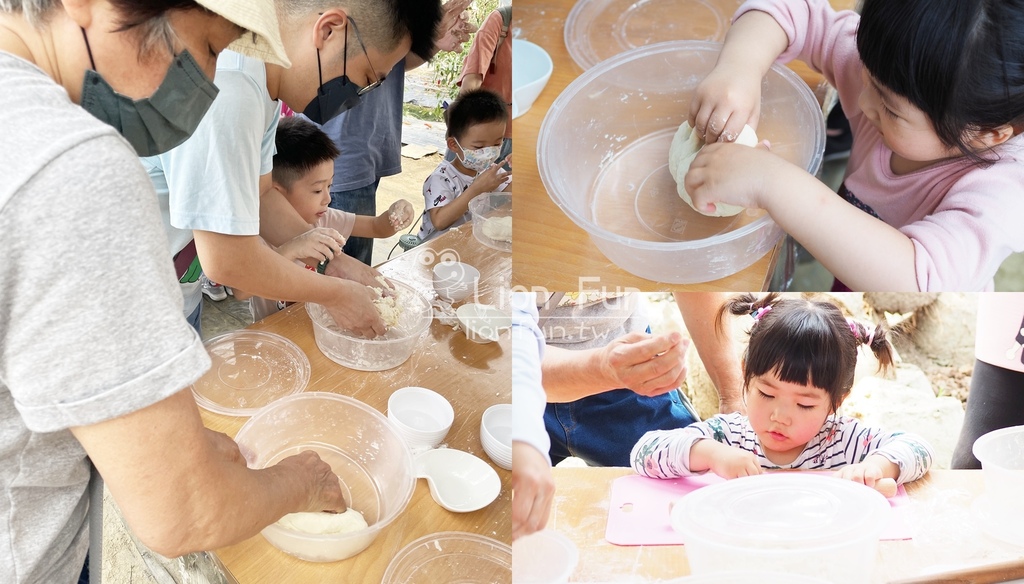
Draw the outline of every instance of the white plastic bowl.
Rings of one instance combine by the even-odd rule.
[[[315,451],[340,478],[345,498],[351,508],[361,512],[369,525],[367,529],[345,534],[314,535],[288,529],[276,523],[265,527],[262,534],[275,548],[307,561],[330,562],[348,558],[366,549],[380,533],[404,511],[411,498],[416,481],[411,452],[405,442],[386,418],[376,410],[352,398],[331,393],[307,392],[282,398],[260,410],[237,432],[236,441],[250,468],[264,468],[305,450]]]
[[[597,64],[571,83],[553,103],[542,124],[538,140],[537,157],[540,178],[553,201],[577,225],[586,231],[599,249],[615,264],[634,275],[656,281],[674,283],[706,282],[729,276],[753,264],[776,245],[783,232],[763,210],[749,210],[728,218],[707,217],[696,212],[680,199],[668,168],[668,150],[675,131],[686,118],[694,89],[714,66],[722,45],[714,42],[676,41],[637,48]],[[762,84],[761,116],[757,132],[759,138],[771,140],[773,152],[813,174],[820,168],[826,131],[821,108],[808,86],[791,70],[774,64]]]
[[[404,308],[397,325],[389,328],[386,334],[373,339],[366,339],[350,331],[340,329],[323,305],[307,303],[306,308],[313,325],[316,344],[323,354],[340,365],[360,371],[381,371],[399,366],[411,356],[422,334],[429,328],[433,314],[430,303],[425,296],[407,284],[392,280],[399,299]]]
[[[861,584],[869,581],[876,559],[878,539],[888,523],[891,510],[889,503],[880,493],[866,486],[836,477],[795,473],[776,473],[740,478],[704,487],[682,497],[671,511],[671,524],[683,537],[691,571],[695,575],[742,570],[803,574],[823,578],[834,584]]]
[[[547,52],[536,44],[520,39],[512,39],[513,53],[512,78],[513,96],[513,119],[527,112],[548,82],[553,71],[553,62]]]
[[[574,543],[562,534],[549,528],[516,539],[512,544],[513,556],[513,584],[560,584],[567,583],[579,560],[579,552]]]
[[[480,432],[483,449],[495,464],[507,470],[511,470],[512,462],[512,439],[513,417],[512,404],[496,404],[486,409],[481,418]]]
[[[446,436],[454,420],[454,411],[449,401],[436,392],[422,387],[406,387],[397,390],[390,395],[388,402],[388,418],[413,450],[437,447]]]
[[[509,582],[512,578],[512,551],[510,546],[499,541],[476,534],[460,532],[440,532],[427,535],[412,542],[400,550],[388,566],[381,584],[434,584],[456,582],[467,584],[493,584],[497,582]]]
[[[508,192],[493,192],[480,195],[469,202],[468,209],[471,213],[473,233],[477,240],[487,246],[500,251],[512,252],[512,245],[511,236],[507,239],[499,239],[488,235],[490,231],[486,225],[490,222],[501,220],[509,220],[512,216],[512,195]]]
[[[1024,490],[1024,426],[1015,426],[995,430],[978,438],[973,445],[973,453],[981,463],[985,486],[985,493],[977,499],[972,507],[972,514],[986,533],[1000,540],[1019,546],[1024,546],[1024,502],[1020,497]]]
[[[468,339],[477,343],[485,343],[497,341],[501,330],[511,327],[511,315],[506,313],[491,305],[472,303],[466,303],[456,309],[456,316]]]
[[[481,274],[478,269],[468,264],[456,261],[440,261],[433,266],[432,271],[433,276],[432,280],[434,289],[440,298],[449,302],[458,302],[464,300],[476,292]]]

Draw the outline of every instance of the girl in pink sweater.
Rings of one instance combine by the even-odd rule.
[[[1011,253],[1024,250],[1024,90],[1024,0],[865,0],[861,17],[852,11],[834,12],[825,0],[748,0],[739,10],[715,69],[697,88],[689,113],[691,124],[711,142],[693,162],[685,182],[696,206],[720,202],[765,209],[782,228],[802,244],[843,283],[857,290],[987,290],[1001,262]],[[772,154],[767,147],[741,148],[730,143],[746,122],[757,128],[761,79],[777,57],[781,62],[799,58],[824,75],[836,87],[854,136],[851,157],[839,195],[799,168]]]

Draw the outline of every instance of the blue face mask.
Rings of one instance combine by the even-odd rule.
[[[351,82],[347,76],[347,37],[348,25],[345,30],[343,57],[343,72],[342,76],[330,80],[325,84],[322,79],[322,73],[319,49],[317,49],[318,79],[320,84],[317,94],[301,113],[315,123],[321,125],[332,119],[341,113],[358,105],[362,96],[379,86],[384,80],[386,76],[362,88]],[[364,54],[366,54],[366,48],[362,41],[354,21],[349,16],[348,21],[352,26]]]
[[[85,73],[80,105],[93,116],[113,127],[133,146],[139,156],[151,156],[164,153],[181,144],[193,134],[218,93],[218,89],[204,74],[187,50],[175,56],[161,84],[149,98],[135,100],[118,93],[97,73],[85,31],[82,29],[92,69]]]

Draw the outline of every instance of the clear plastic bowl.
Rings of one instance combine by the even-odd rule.
[[[400,550],[388,566],[380,584],[437,584],[441,583],[478,584],[506,583],[512,580],[512,552],[511,547],[497,540],[472,533],[456,532],[440,532],[427,535],[415,540]]]
[[[588,233],[597,247],[615,264],[633,274],[650,280],[672,283],[706,282],[729,276],[754,263],[777,244],[783,232],[763,210],[747,210],[733,217],[709,217],[699,214],[680,199],[668,168],[668,151],[674,133],[687,116],[693,90],[715,65],[722,44],[702,41],[677,41],[640,47],[602,62],[575,79],[553,103],[542,124],[538,140],[537,155],[540,178],[553,201],[571,220]],[[820,167],[825,142],[825,127],[822,110],[810,89],[793,71],[774,64],[762,83],[762,102],[757,137],[770,140],[774,152],[812,174]]]
[[[492,238],[485,233],[485,224],[489,221],[512,217],[512,198],[511,193],[503,192],[484,193],[470,201],[468,207],[471,214],[474,237],[483,244],[500,251],[511,252],[512,248],[511,235],[508,241]]]
[[[513,584],[560,584],[567,583],[579,560],[579,552],[574,543],[561,533],[550,529],[545,529],[516,539],[513,543]]]
[[[981,462],[985,484],[985,496],[991,506],[1001,509],[1001,513],[1010,513],[1024,521],[1024,501],[1021,496],[1024,491],[1024,425],[999,429],[985,434],[977,439],[973,446],[973,452],[977,459]]]
[[[795,473],[776,473],[735,479],[701,488],[681,498],[671,510],[672,527],[683,536],[691,573],[700,575],[741,570],[793,573],[822,578],[835,584],[861,584],[870,580],[876,557],[878,540],[889,520],[891,508],[887,500],[874,489],[836,477]]]
[[[416,481],[412,455],[405,441],[382,414],[358,400],[332,393],[308,392],[283,398],[264,408],[244,425],[235,438],[250,468],[264,468],[305,450],[312,450],[328,463],[341,481],[345,499],[351,508],[361,512],[369,525],[367,529],[352,533],[317,535],[290,530],[275,523],[264,528],[262,534],[275,548],[307,561],[328,562],[346,559],[366,549],[380,533],[404,511],[411,498]]]
[[[242,330],[226,333],[212,338],[203,343],[212,360],[211,369],[191,386],[198,405],[212,412],[232,416],[251,416],[261,408],[282,397],[303,391],[307,385],[312,371],[306,354],[294,343],[281,335],[264,331]]]
[[[433,315],[430,303],[425,296],[403,282],[391,280],[398,294],[398,300],[404,307],[398,322],[383,335],[373,339],[363,338],[350,331],[339,328],[324,306],[308,302],[305,307],[313,324],[316,344],[323,354],[340,365],[360,371],[381,371],[399,366],[409,358],[422,334],[429,328]]]

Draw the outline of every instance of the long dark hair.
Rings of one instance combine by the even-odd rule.
[[[1010,124],[1017,134],[1024,126],[1024,0],[865,0],[857,36],[857,45],[861,59],[870,74],[883,86],[905,98],[929,117],[940,140],[947,146],[957,148],[981,166],[995,161],[973,150],[968,143],[968,132],[992,130]]]
[[[721,330],[725,312],[735,315],[752,314],[756,321],[749,332],[750,338],[744,357],[744,388],[752,378],[774,372],[781,381],[819,387],[829,394],[831,411],[836,411],[853,386],[858,346],[867,344],[879,360],[880,369],[888,369],[893,363],[892,347],[886,337],[886,331],[880,324],[873,327],[846,318],[837,305],[828,300],[784,299],[773,293],[759,298],[752,294],[743,294],[730,299],[720,308],[715,325]]]

